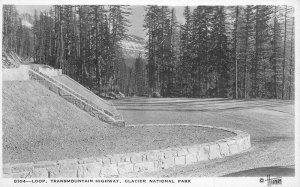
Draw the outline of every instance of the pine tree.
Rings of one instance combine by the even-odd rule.
[[[182,67],[183,70],[182,75],[185,81],[184,82],[183,86],[185,90],[185,97],[189,97],[191,94],[191,90],[193,82],[191,78],[192,64],[192,60],[191,56],[192,52],[191,51],[192,47],[191,24],[191,14],[190,9],[187,5],[184,9],[184,13],[183,14],[185,18],[185,23],[182,27],[181,38],[181,45],[182,55],[181,59]]]
[[[279,62],[278,62],[280,58],[280,42],[281,44],[280,37],[281,33],[280,32],[280,26],[278,20],[278,7],[276,6],[274,6],[273,20],[274,20],[273,26],[272,31],[273,29],[272,38],[272,42],[271,40],[272,48],[272,54],[270,58],[271,64],[272,62],[273,76],[273,83],[272,81],[273,87],[271,91],[274,95],[272,96],[275,98],[277,98],[277,84],[278,72],[277,67]]]
[[[243,17],[242,18],[241,28],[239,36],[241,39],[241,49],[240,53],[242,57],[243,61],[243,78],[242,76],[243,84],[243,94],[244,98],[248,98],[249,96],[249,70],[251,70],[251,56],[253,56],[254,36],[254,26],[255,28],[254,21],[255,17],[254,16],[254,6],[247,5],[243,10],[241,13]]]
[[[213,42],[213,46],[210,53],[211,53],[211,57],[214,69],[215,75],[216,95],[219,97],[227,97],[227,93],[228,95],[229,93],[230,84],[229,86],[230,72],[230,57],[227,55],[230,54],[228,46],[225,24],[225,12],[224,7],[215,7],[213,20],[212,25],[212,31],[211,35]]]

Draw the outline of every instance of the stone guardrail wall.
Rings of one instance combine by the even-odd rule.
[[[113,112],[110,112],[106,110],[104,110],[104,112],[111,116],[113,116],[115,120],[123,120],[123,116],[117,111],[113,104],[113,103],[110,102],[97,96],[98,98],[99,99],[106,104],[112,107]],[[94,94],[93,92],[86,88],[82,85],[73,79],[66,75],[61,75],[63,76],[76,84],[81,87],[83,88],[81,89],[86,89],[86,91],[92,94]],[[79,96],[80,98],[85,101],[91,105],[92,105],[97,108],[102,109],[96,105],[92,102],[91,103],[88,99],[87,101],[83,96],[82,98],[80,94]],[[70,88],[66,88],[72,92],[73,92],[77,94],[74,90]],[[60,82],[54,79],[54,81],[55,81],[62,85],[64,85],[60,83]]]
[[[111,112],[107,110],[103,109],[99,106],[96,105],[92,102],[88,100],[84,97],[82,96],[72,89],[56,80],[49,76],[38,71],[40,70],[37,68],[30,69],[33,71],[33,72],[43,77],[45,77],[57,85],[61,87],[71,93],[85,102],[92,106],[98,110],[103,112],[107,115],[108,115],[116,120],[122,120],[122,116],[118,113],[114,114]]]
[[[216,159],[240,153],[251,147],[250,139],[250,135],[242,131],[216,127],[200,125],[190,125],[208,128],[214,128],[232,132],[236,134],[236,136],[223,139],[214,142],[188,146],[183,146],[158,150],[151,150],[143,152],[108,155],[97,158],[70,159],[54,161],[41,161],[34,163],[8,164],[3,164],[3,177],[20,178],[72,178],[113,177],[122,177],[122,175],[133,173],[148,172],[153,172],[177,166],[183,166],[205,161]],[[188,125],[190,124],[172,124],[175,125]]]
[[[109,112],[93,105],[87,101],[78,94],[72,90],[61,84],[50,77],[42,74],[38,72],[31,70],[28,71],[30,80],[34,80],[38,82],[46,87],[51,91],[55,93],[69,102],[73,104],[82,110],[94,117],[109,124],[111,124],[117,126],[125,126],[125,122],[122,120],[116,120],[112,117],[114,116]]]
[[[95,94],[93,92],[85,87],[81,84],[76,81],[67,75],[63,74],[62,76],[63,76],[67,78],[71,81],[75,83],[75,84],[79,84],[77,85],[84,89],[86,89],[86,91],[92,94]],[[109,103],[109,101],[104,99],[100,97],[99,98],[100,100],[105,103],[109,105],[112,105],[110,101]]]

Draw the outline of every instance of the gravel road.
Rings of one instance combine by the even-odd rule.
[[[249,133],[251,137],[252,148],[246,152],[241,154],[218,160],[184,167],[178,167],[155,173],[136,175],[133,177],[197,177],[208,176],[212,177],[217,176],[264,176],[275,173],[284,176],[294,176],[294,170],[295,161],[294,150],[294,101],[270,100],[239,100],[217,99],[182,99],[170,98],[166,99],[160,98],[156,99],[152,98],[129,98],[115,101],[117,108],[124,118],[130,124],[170,123],[185,123],[209,125],[236,129],[245,131]]]

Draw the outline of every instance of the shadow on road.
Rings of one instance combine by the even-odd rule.
[[[223,177],[265,177],[268,175],[276,177],[291,177],[295,176],[295,166],[275,166],[271,167],[264,167],[256,168],[248,170],[241,171],[229,174],[222,176]]]
[[[228,110],[240,110],[257,108],[262,108],[274,110],[274,107],[280,107],[292,104],[292,101],[264,100],[241,100],[219,99],[186,99],[168,98],[164,100],[160,99],[153,99],[143,98],[145,99],[137,98],[125,98],[127,99],[122,99],[114,102],[116,107],[120,110],[129,110],[136,111],[134,110],[143,111],[185,111],[189,112],[194,111],[204,112],[208,112],[212,111],[212,112]],[[282,110],[277,111],[280,112],[287,113],[289,112]]]
[[[131,107],[126,104],[124,105],[123,105],[120,104],[115,106],[118,107],[118,110],[140,111],[177,111],[194,112],[192,111],[199,112],[217,112],[222,111],[239,110],[243,110],[257,108],[262,108],[269,109],[273,107],[280,107],[284,105],[278,104],[274,104],[258,105],[254,105],[243,107],[235,106],[237,107],[229,107],[231,106],[225,107],[223,106],[220,108],[215,107],[213,108],[210,106],[205,107],[201,106],[202,107],[197,106],[193,108],[183,108],[186,107],[192,107],[190,106],[185,106],[175,107],[170,106],[170,104],[166,104],[165,107],[159,107],[156,105],[150,104],[146,106],[149,108],[145,108],[145,105],[135,105],[134,108]],[[287,113],[289,112],[279,111],[278,109],[278,112]]]

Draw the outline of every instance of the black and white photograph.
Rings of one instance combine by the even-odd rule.
[[[279,186],[295,187],[299,185],[299,140],[298,91],[299,67],[296,40],[299,2],[295,1],[244,1],[240,4],[231,4],[219,1],[145,1],[58,1],[54,0],[25,2],[4,0],[1,4],[2,38],[2,94],[1,125],[2,139],[2,167],[1,186],[45,185],[140,186]]]

